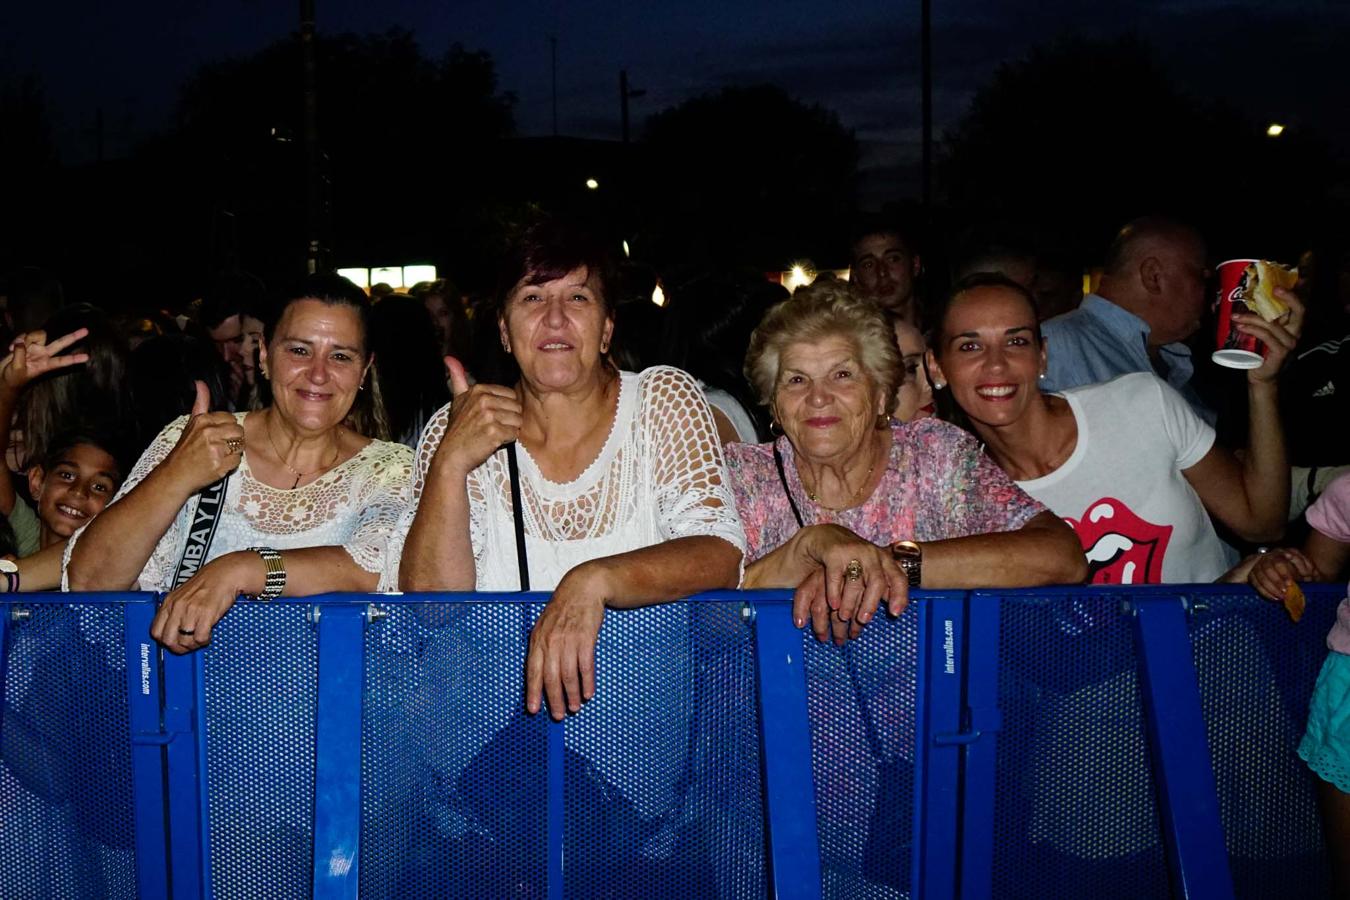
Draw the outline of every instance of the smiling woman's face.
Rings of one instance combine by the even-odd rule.
[[[858,452],[874,429],[878,415],[886,412],[882,390],[862,369],[858,349],[853,341],[843,336],[829,336],[817,340],[792,342],[781,351],[773,404],[775,417],[798,453],[817,463],[837,463]]]
[[[359,312],[348,305],[325,303],[316,299],[301,299],[287,306],[264,350],[264,374],[271,380],[274,408],[293,427],[303,432],[323,432],[341,423],[350,411],[369,364]]]
[[[602,358],[609,346],[614,325],[600,288],[598,276],[583,266],[557,279],[538,284],[529,284],[525,278],[515,286],[507,297],[499,322],[499,330],[504,349],[514,356],[527,383],[537,391],[565,391],[582,387],[598,377],[603,369]]]
[[[942,325],[939,345],[932,348],[933,378],[949,383],[956,401],[977,425],[996,427],[1018,422],[1032,403],[1040,401],[1039,376],[1046,368],[1046,350],[1037,336],[1036,314],[1025,298],[1005,286],[981,286],[962,293],[950,305]]]

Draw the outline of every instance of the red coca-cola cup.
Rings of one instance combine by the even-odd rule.
[[[1232,320],[1233,313],[1256,313],[1247,303],[1248,290],[1255,279],[1255,259],[1236,259],[1220,263],[1217,268],[1218,288],[1214,310],[1217,322],[1216,348],[1211,357],[1216,364],[1235,369],[1255,369],[1263,363],[1268,348],[1254,336],[1240,331]]]

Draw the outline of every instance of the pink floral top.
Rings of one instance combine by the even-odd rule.
[[[982,450],[977,440],[964,430],[940,420],[929,418],[892,426],[892,446],[888,466],[876,490],[863,505],[837,512],[826,511],[809,500],[798,475],[793,448],[784,436],[775,442],[782,456],[788,486],[806,525],[833,523],[846,527],[865,539],[881,545],[901,540],[929,541],[1017,529],[1047,508],[1020,489]],[[747,562],[753,562],[786,542],[799,528],[786,496],[773,459],[774,444],[732,444],[725,447],[733,492],[748,541]]]

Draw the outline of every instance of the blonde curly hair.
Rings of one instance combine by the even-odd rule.
[[[797,289],[793,296],[771,308],[751,335],[743,371],[754,390],[760,403],[771,408],[778,381],[782,352],[790,344],[841,336],[854,344],[865,375],[880,387],[886,399],[885,409],[891,409],[903,377],[902,363],[892,327],[879,306],[859,295],[847,282],[826,278]]]

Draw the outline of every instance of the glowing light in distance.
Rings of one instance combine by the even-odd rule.
[[[814,279],[814,273],[806,263],[795,263],[788,272],[787,276],[784,280],[784,284],[791,292],[802,286],[809,285]]]
[[[627,241],[623,239],[622,244],[622,248],[625,258],[631,257],[631,253],[629,245]]]
[[[1282,124],[1276,123],[1271,123],[1266,130],[1266,135],[1270,137],[1277,137],[1281,135],[1286,127]]]
[[[657,284],[653,290],[651,297],[651,302],[659,307],[665,307],[666,299],[663,289],[660,284]]]
[[[436,280],[437,272],[434,265],[419,264],[404,266],[402,276],[403,284],[410,287],[421,282],[427,282]]]
[[[363,289],[368,289],[370,285],[369,272],[368,268],[340,268],[336,271],[339,276],[347,279],[357,286]]]
[[[386,284],[396,290],[404,287],[403,274],[403,267],[397,266],[393,267],[380,267],[371,269],[370,284]]]
[[[596,190],[599,186],[599,182],[594,178],[588,178],[585,183],[586,187],[591,190]]]

